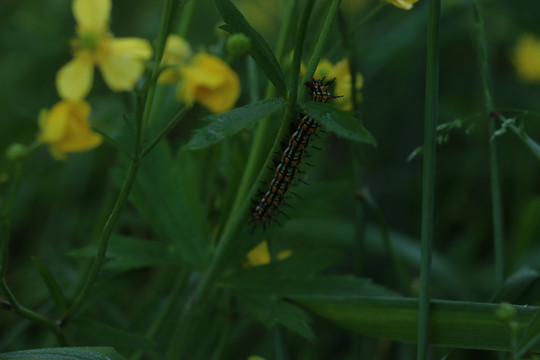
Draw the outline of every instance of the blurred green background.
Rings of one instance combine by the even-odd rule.
[[[434,249],[447,263],[457,284],[450,287],[444,281],[434,282],[433,298],[487,301],[495,290],[489,174],[488,139],[474,39],[472,11],[469,1],[444,0],[441,30],[440,98],[440,123],[462,118],[467,124],[451,133],[448,142],[437,147],[436,214]],[[378,142],[377,148],[366,147],[362,169],[365,184],[378,204],[390,230],[414,241],[419,238],[422,182],[421,154],[408,163],[407,156],[423,142],[426,22],[426,0],[420,0],[410,12],[387,5],[355,33],[358,68],[364,78],[359,116]],[[116,163],[116,150],[107,143],[96,150],[86,153],[70,155],[66,162],[55,162],[45,148],[40,148],[30,159],[14,211],[8,280],[18,298],[29,307],[46,312],[51,308],[46,289],[29,259],[34,256],[45,262],[69,295],[76,291],[78,274],[87,266],[67,253],[94,242],[118,186],[109,173]],[[0,150],[2,154],[12,142],[31,144],[37,135],[37,115],[42,108],[50,108],[58,99],[55,87],[55,72],[70,59],[69,41],[74,35],[74,21],[68,0],[0,0]],[[307,174],[311,186],[298,189],[307,198],[306,202],[295,201],[295,218],[282,229],[284,240],[301,228],[298,243],[282,244],[284,248],[294,248],[313,240],[312,246],[350,238],[354,208],[352,176],[349,144],[331,135],[318,142],[324,151],[316,155],[316,167]],[[537,0],[483,1],[495,106],[500,114],[522,120],[530,137],[540,142],[539,106],[540,84],[526,83],[518,78],[511,59],[518,37],[527,32],[540,36],[540,4]],[[538,243],[540,212],[531,207],[540,195],[540,167],[538,161],[515,135],[509,133],[499,137],[507,256],[510,261],[508,275],[525,265],[539,269],[540,250]],[[159,26],[161,2],[147,0],[113,1],[111,30],[117,37],[136,36],[154,40]],[[88,101],[93,105],[93,121],[104,126],[109,133],[116,134],[122,130],[122,115],[131,113],[132,95],[110,93],[98,75]],[[217,28],[221,21],[212,1],[202,0],[197,4],[187,37],[193,48],[221,52],[224,36]],[[1,312],[0,317],[1,351],[38,347],[52,343],[51,335],[8,312]],[[254,27],[262,33],[272,46],[276,41],[285,1],[234,1]],[[317,345],[309,345],[340,356],[338,349],[347,347],[341,333],[329,323],[317,323],[314,328],[320,339]],[[363,275],[383,284],[389,277],[388,261],[380,251],[372,254],[373,246],[368,246]],[[129,302],[130,294],[157,270],[150,269],[122,275],[118,280],[118,303]],[[131,205],[123,213],[117,233],[152,237],[152,232]],[[314,218],[311,205],[336,225],[332,238],[321,239],[301,226],[303,218]],[[199,119],[207,112],[196,106],[169,139],[174,148],[187,141],[191,129],[200,126]],[[343,1],[344,17],[352,26],[376,5],[376,1]],[[336,24],[327,49],[327,58],[336,63],[345,56]],[[13,164],[0,157],[0,190],[6,193]],[[334,271],[354,272],[354,259],[345,258]],[[316,36],[317,23],[324,15],[316,5],[309,42]],[[249,132],[236,139],[249,152]],[[245,59],[232,65],[241,75],[246,73]],[[260,95],[266,85],[264,74],[260,72]],[[249,103],[245,90],[237,106]],[[137,314],[137,305],[132,303],[126,313]],[[114,313],[112,305],[96,317]],[[171,109],[179,108],[174,101],[163,105]],[[250,354],[248,348],[238,349],[238,354]],[[466,125],[475,125],[469,134],[465,132]],[[370,224],[374,219],[368,210],[367,217]],[[209,215],[220,209],[208,209]]]

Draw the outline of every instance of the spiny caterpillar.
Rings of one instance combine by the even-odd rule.
[[[282,152],[279,158],[273,160],[276,168],[272,169],[274,176],[268,184],[267,192],[259,191],[261,197],[259,201],[252,200],[255,205],[251,212],[252,222],[255,222],[252,232],[259,223],[263,223],[263,229],[266,229],[266,222],[272,220],[278,223],[276,216],[282,213],[280,206],[285,204],[285,195],[287,192],[294,194],[289,188],[293,180],[304,182],[295,175],[300,172],[298,168],[299,164],[307,164],[301,160],[304,157],[306,148],[313,147],[309,143],[311,137],[318,131],[319,124],[307,115],[300,113],[297,120],[291,126],[291,132],[288,138],[282,142]],[[329,99],[340,97],[330,95],[329,88],[336,79],[324,82],[324,77],[319,80],[313,80],[304,84],[310,89],[312,101],[327,103]]]

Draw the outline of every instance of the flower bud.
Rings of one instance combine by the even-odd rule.
[[[229,37],[226,42],[225,47],[230,58],[231,59],[236,59],[241,58],[245,56],[249,53],[251,47],[250,40],[248,37],[241,33],[236,33]]]
[[[517,313],[515,307],[508,303],[502,302],[504,303],[499,304],[495,311],[495,315],[499,321],[500,320],[506,322],[510,321],[514,319]]]
[[[25,145],[18,143],[12,143],[7,149],[5,154],[7,159],[11,161],[19,161],[25,158],[27,154],[27,149]]]

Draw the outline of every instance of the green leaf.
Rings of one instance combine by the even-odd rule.
[[[147,349],[156,346],[155,342],[142,336],[132,334],[127,332],[110,326],[87,318],[79,318],[75,320],[80,331],[89,335],[102,342],[119,347],[134,349]]]
[[[277,277],[256,277],[251,278],[239,277],[228,279],[220,283],[221,286],[228,288],[236,292],[249,293],[256,294],[260,296],[303,297],[309,298],[316,297],[350,298],[352,296],[396,296],[393,292],[377,285],[373,284],[370,279],[361,279],[346,275],[347,276],[318,276],[311,278],[293,278],[285,276]]]
[[[372,283],[371,280],[355,278],[349,275],[341,276],[331,276],[315,275],[335,262],[341,254],[336,251],[325,249],[293,255],[286,259],[265,265],[247,268],[240,272],[221,280],[219,285],[239,293],[270,297],[317,296],[333,296],[337,297],[350,296],[395,296],[393,292]]]
[[[505,282],[497,291],[490,300],[490,302],[498,303],[503,301],[506,302],[522,304],[534,303],[540,299],[540,274],[532,268],[522,268],[511,276],[507,278]]]
[[[84,360],[124,360],[126,359],[112,348],[108,347],[65,347],[63,348],[50,348],[27,350],[4,353],[0,353],[0,358],[4,360],[9,360],[13,359],[22,360]]]
[[[280,99],[267,99],[247,105],[243,107],[237,108],[223,114],[211,115],[203,119],[209,121],[208,125],[196,130],[190,141],[186,144],[185,149],[190,150],[199,150],[213,145],[227,138],[232,136],[253,124],[258,120],[269,115],[278,110],[284,108],[285,102]]]
[[[112,235],[109,244],[106,256],[108,260],[104,268],[127,270],[144,267],[169,265],[170,266],[177,266],[181,264],[179,260],[181,256],[177,249],[170,245],[155,241],[151,241],[124,236],[116,235]],[[70,252],[70,256],[83,257],[94,257],[97,252],[97,245],[93,244]]]
[[[301,107],[301,111],[323,125],[327,131],[332,132],[339,136],[353,141],[365,143],[376,146],[376,142],[373,137],[350,112],[344,111],[336,108],[330,104],[315,102],[307,102]]]
[[[33,262],[41,276],[55,304],[62,314],[66,313],[67,309],[67,303],[61,288],[54,277],[48,269],[40,260],[35,257],[31,256],[31,261]]]
[[[513,133],[517,135],[537,159],[540,160],[540,144],[539,144],[526,134],[526,133],[523,127],[518,127],[512,123],[510,123],[506,126],[511,129]]]
[[[517,232],[515,238],[515,247],[517,256],[529,255],[530,253],[532,241],[540,231],[540,224],[538,220],[540,217],[540,197],[530,200],[519,218],[519,224],[517,228]]]
[[[525,332],[519,341],[518,348],[520,352],[524,353],[528,351],[533,347],[539,343],[540,337],[540,311],[537,311],[534,315]],[[519,359],[520,357],[516,357]]]
[[[309,320],[309,316],[301,309],[298,306],[273,298],[254,296],[243,294],[238,297],[244,307],[253,314],[253,316],[268,328],[270,328],[277,324],[279,324],[311,341],[315,341],[315,336],[308,324]]]
[[[251,45],[250,53],[253,58],[265,73],[280,94],[287,99],[287,90],[282,70],[273,52],[270,47],[264,39],[247,21],[230,0],[215,0],[216,6],[223,19],[227,25],[220,27],[224,30],[230,33],[242,33],[250,39]]]
[[[209,237],[209,226],[206,220],[206,215],[199,197],[198,181],[189,167],[193,160],[187,152],[182,155],[185,159],[173,159],[169,146],[166,142],[161,142],[148,155],[142,163],[137,178],[130,195],[130,199],[145,218],[159,237],[176,248],[179,255],[179,260],[200,269],[204,268],[210,252]]]
[[[372,297],[343,299],[327,298],[304,298],[298,297],[293,300],[316,314],[358,334],[410,343],[415,343],[417,339],[418,307],[418,299],[402,298]],[[494,314],[498,304],[434,300],[431,303],[429,340],[431,345],[447,347],[495,350],[511,350],[510,334],[506,323],[498,320]],[[537,311],[538,307],[514,305],[517,311],[516,321],[519,326],[518,333],[520,336]],[[540,350],[540,344],[536,343],[532,348],[535,352]]]

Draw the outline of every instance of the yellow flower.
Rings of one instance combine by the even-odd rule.
[[[226,111],[232,108],[239,97],[240,91],[240,82],[237,74],[222,60],[215,56],[204,53],[195,56],[188,65],[182,66],[180,70],[182,81],[177,90],[177,97],[188,106],[192,106],[195,101],[200,103],[214,113],[218,113]]]
[[[266,241],[264,241],[251,250],[247,255],[247,261],[250,266],[257,266],[264,265],[270,263],[271,258],[269,253],[268,246]],[[292,254],[292,250],[286,250],[279,252],[278,257],[279,260],[282,260],[288,257]]]
[[[531,34],[523,34],[518,41],[513,56],[513,61],[519,76],[523,81],[530,82],[540,82],[540,40]]]
[[[409,10],[414,6],[412,5],[418,1],[419,0],[385,0],[389,3],[392,4],[397,7],[405,10]]]
[[[334,65],[328,59],[321,59],[315,72],[315,77],[320,78],[325,77],[328,79],[336,78],[335,87],[332,93],[335,95],[341,95],[342,97],[333,99],[332,102],[337,107],[344,110],[352,110],[351,83],[351,77],[349,63],[348,59],[344,59]],[[359,91],[363,86],[363,78],[361,74],[357,73],[356,76],[356,99],[359,103],[362,99],[361,93]]]
[[[186,64],[192,56],[192,51],[189,43],[179,36],[175,35],[170,35],[167,40],[164,53],[162,60],[162,65],[179,65]],[[180,81],[180,73],[178,67],[173,67],[163,70],[158,79],[158,83],[176,83]]]
[[[54,105],[50,111],[46,110],[41,111],[38,119],[40,130],[38,137],[40,142],[49,144],[52,155],[57,159],[65,159],[67,153],[81,152],[92,149],[101,144],[103,138],[99,134],[92,132],[91,128],[88,122],[88,117],[91,110],[89,104],[84,101],[80,100],[73,101],[69,100],[63,100]]]
[[[74,58],[60,69],[56,78],[56,84],[58,92],[61,98],[71,100],[81,100],[86,96],[92,87],[93,77],[93,69],[95,65],[99,67],[106,83],[114,91],[123,91],[133,89],[137,81],[144,71],[144,61],[152,56],[152,50],[150,44],[147,40],[136,38],[128,38],[116,39],[107,31],[111,8],[111,0],[73,0],[72,8],[77,24],[76,29],[78,36],[72,43],[74,54]]]

